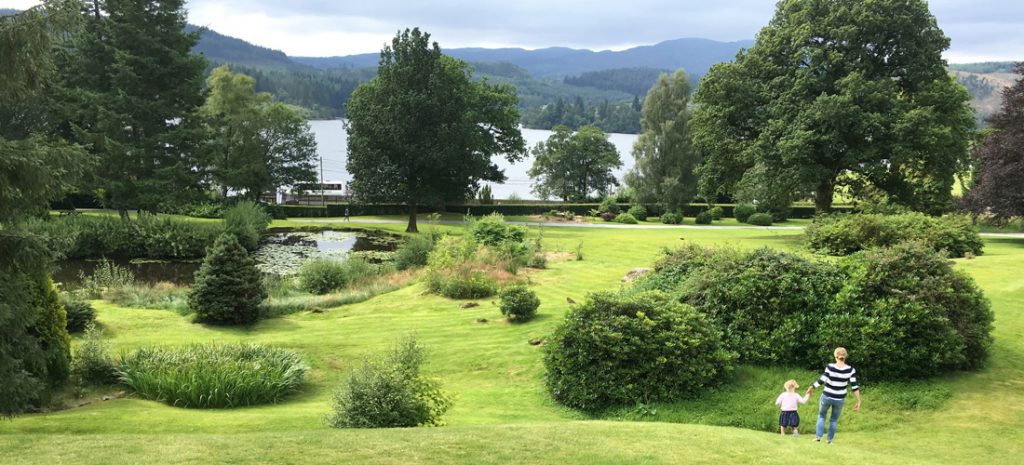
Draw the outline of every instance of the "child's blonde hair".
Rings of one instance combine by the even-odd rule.
[[[799,386],[796,380],[792,379],[786,381],[784,385],[787,390],[796,390]]]
[[[840,360],[845,361],[848,355],[847,351],[845,348],[841,347],[837,347],[834,352],[834,355],[837,360]]]

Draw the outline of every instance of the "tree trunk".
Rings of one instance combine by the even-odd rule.
[[[121,220],[125,220],[126,221],[130,220],[129,214],[127,209],[123,208],[119,208],[121,209],[118,209],[118,213]]]
[[[833,200],[834,192],[834,178],[828,178],[820,183],[816,189],[815,196],[815,204],[816,214],[822,214],[830,212]]]
[[[417,206],[414,201],[409,204],[409,218],[408,225],[406,231],[410,233],[418,233],[417,224]]]

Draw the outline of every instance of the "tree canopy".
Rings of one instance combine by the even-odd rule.
[[[617,182],[612,172],[614,168],[622,167],[622,163],[616,147],[608,139],[606,134],[594,126],[585,126],[575,133],[569,128],[561,125],[555,127],[552,134],[546,141],[538,143],[533,149],[534,162],[527,174],[533,179],[533,191],[540,197],[546,199],[553,197],[560,198],[564,201],[585,201],[594,191],[604,197]]]
[[[190,52],[198,40],[198,33],[185,33],[186,17],[183,0],[105,0],[89,2],[82,15],[86,30],[76,36],[76,49],[61,66],[62,81],[71,91],[66,95],[77,103],[67,116],[72,125],[72,133],[101,159],[96,171],[96,188],[101,190],[106,205],[115,209],[143,208],[155,211],[161,202],[198,194],[201,187],[200,173],[193,169],[203,155],[203,147],[196,144],[203,139],[196,112],[204,100],[203,87],[205,59]]]
[[[0,416],[19,414],[40,400],[48,382],[52,385],[66,377],[69,356],[69,341],[64,322],[64,309],[56,303],[53,285],[48,276],[50,255],[42,241],[18,228],[19,218],[45,208],[48,201],[58,196],[80,173],[85,160],[84,152],[78,147],[47,135],[50,125],[36,113],[42,95],[52,80],[54,51],[72,27],[66,2],[48,2],[44,5],[13,16],[0,18],[0,52],[4,65],[0,67],[0,380]]]
[[[973,150],[973,157],[977,166],[972,186],[966,198],[974,212],[991,214],[1000,219],[1024,215],[1024,134],[1024,63],[1018,63],[1014,69],[1020,77],[1013,86],[1006,88],[1003,93],[1002,109],[988,119],[990,134]]]
[[[255,79],[240,73],[232,73],[226,65],[214,69],[207,81],[210,95],[200,111],[206,120],[214,149],[210,162],[213,179],[226,195],[228,189],[239,191],[256,201],[261,194],[273,191],[282,186],[316,181],[314,162],[317,156],[315,140],[305,119],[299,111],[279,102],[275,102],[270,94],[254,92]]]
[[[525,143],[519,130],[515,91],[510,86],[473,82],[465,63],[444,55],[436,42],[430,43],[430,35],[415,28],[402,31],[381,51],[378,76],[357,88],[348,105],[348,149],[347,170],[353,177],[352,186],[355,198],[365,201],[398,201],[409,206],[408,232],[416,232],[416,205],[429,205],[452,201],[461,201],[474,195],[481,181],[501,182],[506,178],[491,158],[501,154],[511,162],[521,160],[525,154]]]
[[[689,78],[683,70],[678,70],[671,75],[662,74],[648,93],[643,105],[642,131],[633,147],[634,167],[625,177],[626,184],[635,189],[639,201],[643,203],[659,202],[669,211],[680,209],[692,201],[697,192],[698,179],[695,169],[700,161],[700,154],[692,146],[689,124],[690,114],[689,105],[691,89]]]
[[[763,212],[786,208],[792,199],[813,196],[818,210],[829,211],[837,185],[847,185],[856,196],[880,195],[892,202],[933,213],[950,208],[954,175],[965,166],[969,143],[975,124],[967,92],[947,74],[942,54],[950,45],[924,0],[880,0],[860,2],[833,0],[782,0],[768,26],[761,30],[752,49],[739,53],[735,62],[716,65],[702,81],[694,100],[697,104],[692,124],[695,144],[706,158],[699,170],[704,197],[731,194],[744,201],[757,200]]]

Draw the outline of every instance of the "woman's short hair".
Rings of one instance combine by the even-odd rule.
[[[841,347],[837,347],[834,352],[834,355],[836,359],[845,361],[848,355],[847,351],[845,348]]]

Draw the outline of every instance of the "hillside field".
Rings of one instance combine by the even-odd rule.
[[[801,409],[802,437],[781,437],[770,427],[778,417],[773,403],[787,377],[796,377],[804,387],[818,375],[813,371],[743,366],[724,387],[692,401],[648,407],[646,413],[628,409],[593,419],[551,401],[543,385],[542,348],[528,342],[549,335],[570,307],[567,298],[580,302],[592,291],[617,288],[628,270],[652,265],[663,248],[693,243],[800,250],[800,231],[752,229],[614,229],[563,227],[543,229],[546,250],[572,252],[582,242],[584,260],[551,261],[547,270],[528,272],[542,303],[537,320],[519,326],[506,323],[491,299],[482,299],[478,308],[461,309],[460,302],[426,294],[418,283],[358,304],[267,320],[247,330],[194,325],[189,318],[170,311],[122,308],[96,301],[98,318],[113,344],[113,353],[140,347],[214,341],[255,341],[296,350],[312,368],[302,392],[277,405],[223,410],[186,410],[131,397],[97,402],[69,410],[0,420],[0,464],[329,464],[346,463],[391,464],[447,463],[458,464],[824,464],[1018,464],[1024,452],[1024,272],[1024,239],[987,238],[985,255],[955,264],[973,275],[991,300],[996,317],[992,355],[984,370],[917,382],[878,385],[862,379],[864,402],[861,412],[844,411],[835,445],[812,441],[817,397]],[[323,423],[332,392],[364,354],[381,351],[412,331],[430,352],[426,372],[441,379],[456,401],[441,428],[335,430]],[[361,224],[355,221],[338,225],[402,231],[404,224]],[[459,225],[434,226],[460,234]],[[272,226],[300,225],[277,220]]]

